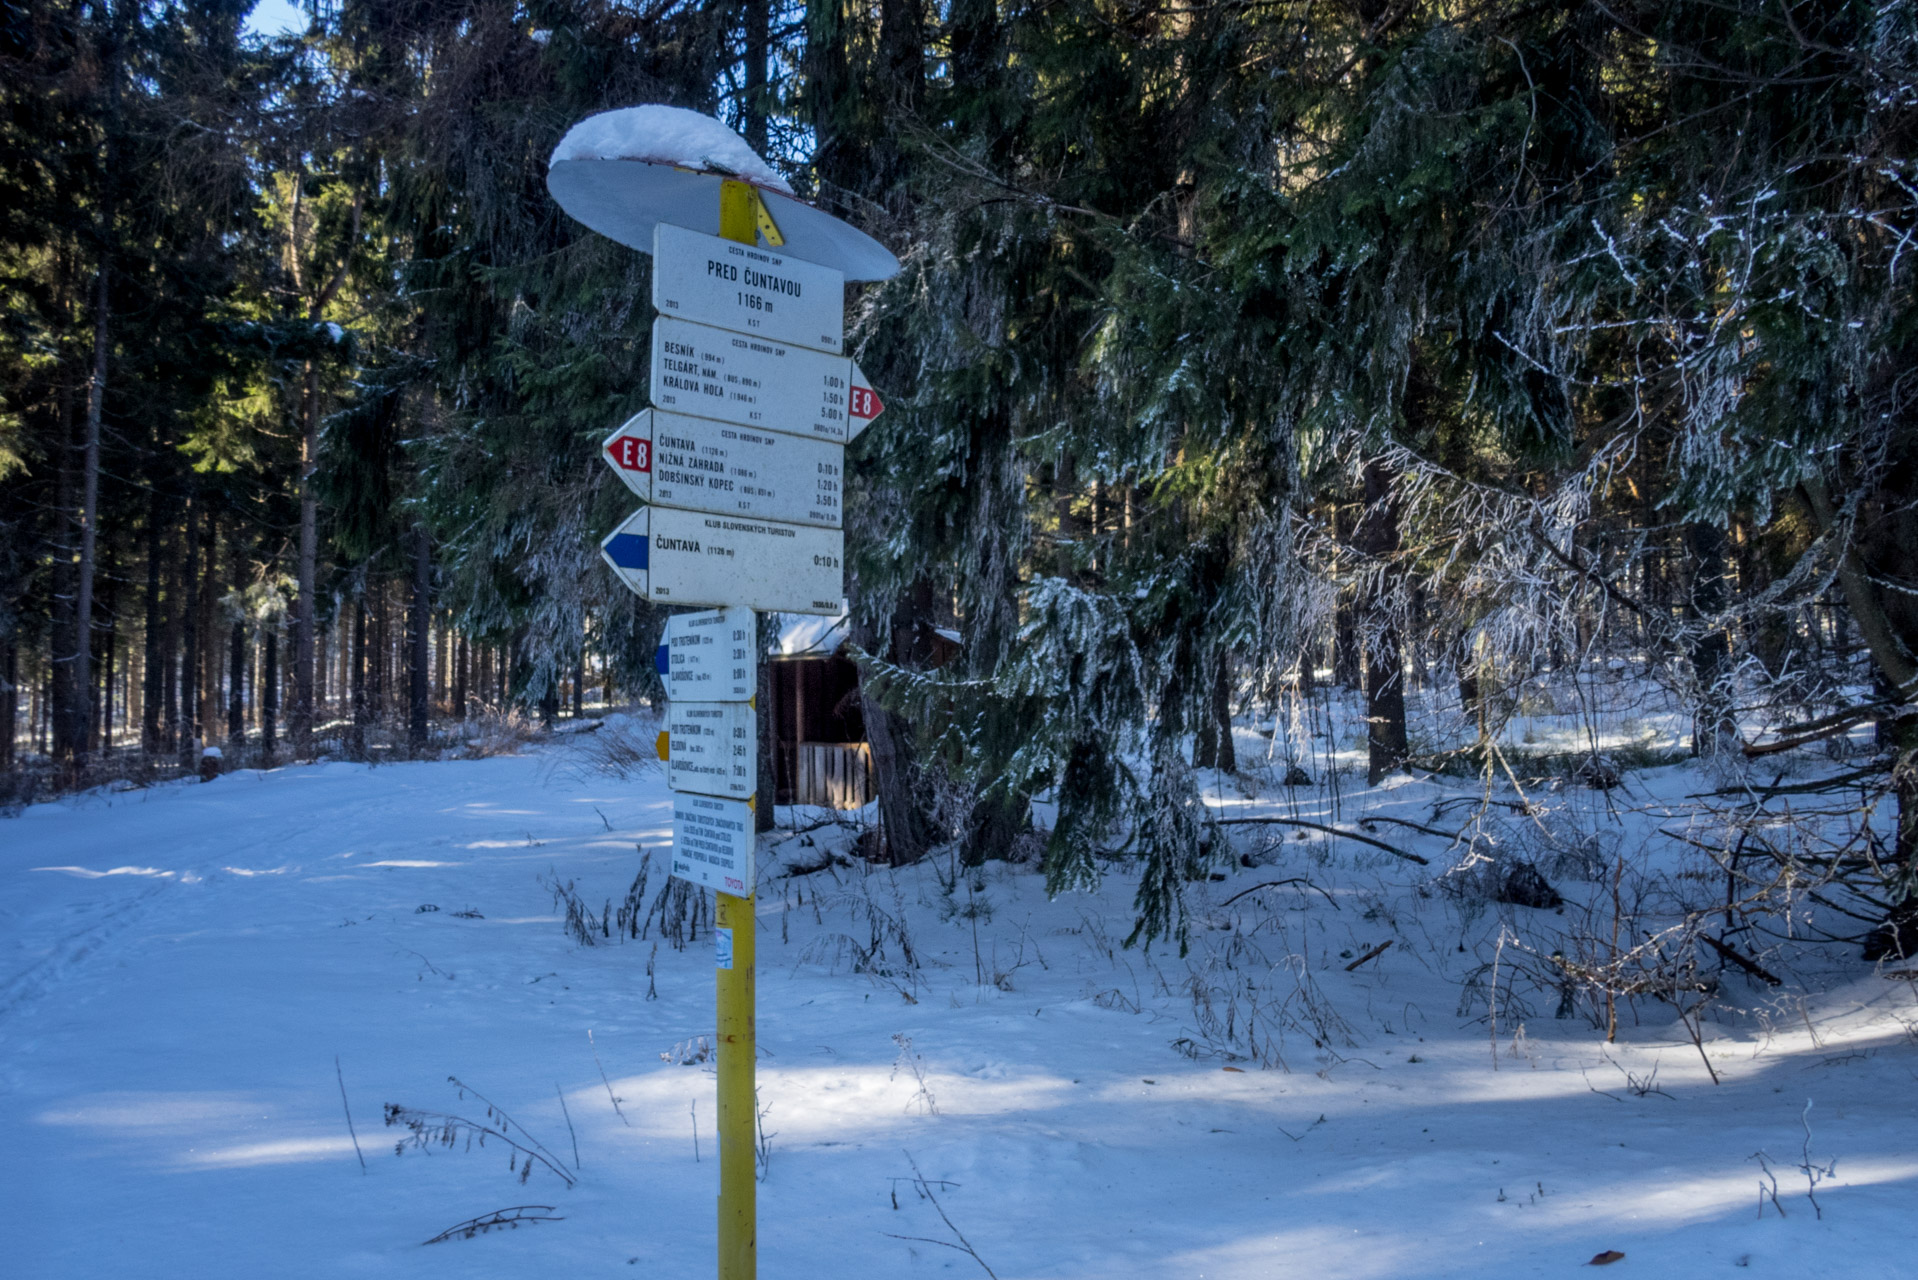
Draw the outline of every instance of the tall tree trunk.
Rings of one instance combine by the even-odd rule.
[[[1710,757],[1735,748],[1737,736],[1730,691],[1724,684],[1729,664],[1728,634],[1720,625],[1700,626],[1690,643],[1688,655],[1696,685],[1692,738],[1693,756]],[[1724,530],[1713,523],[1691,522],[1684,527],[1684,540],[1692,583],[1687,614],[1696,626],[1724,611],[1726,604],[1726,583],[1724,569],[1726,538]]]
[[[430,670],[429,632],[431,621],[431,547],[425,524],[418,524],[413,531],[413,557],[411,627],[410,643],[411,647],[409,700],[409,746],[414,753],[424,751],[428,738],[430,703]]]
[[[49,576],[49,665],[45,713],[52,755],[66,768],[74,765],[79,734],[75,709],[81,695],[74,689],[79,640],[77,629],[77,581],[78,511],[82,446],[79,442],[70,372],[64,358],[56,369],[56,417],[60,443],[56,487],[57,521],[54,526],[54,554]],[[60,286],[63,316],[67,312],[65,271]]]
[[[200,653],[203,669],[199,676],[199,688],[202,700],[198,715],[204,747],[214,741],[220,716],[220,690],[221,656],[217,638],[217,595],[219,551],[219,524],[217,518],[209,511],[204,527],[204,565],[199,603]]]
[[[149,755],[161,750],[160,715],[163,703],[162,676],[165,645],[161,608],[161,553],[164,504],[157,490],[149,492],[147,516],[143,689],[141,716],[141,748]]]
[[[470,653],[467,635],[462,631],[457,633],[455,669],[451,713],[454,720],[462,722],[467,718],[467,705]]]
[[[1357,589],[1340,591],[1335,604],[1333,646],[1333,683],[1342,688],[1355,689],[1362,684],[1363,664],[1358,625],[1358,593]],[[1334,537],[1340,544],[1351,545],[1355,534],[1351,503],[1334,503]]]
[[[1458,693],[1463,714],[1474,724],[1482,747],[1487,728],[1478,658],[1474,649],[1473,634],[1469,627],[1462,627],[1454,643]]]
[[[104,631],[100,638],[101,646],[100,679],[93,741],[104,755],[111,752],[114,708],[113,685],[115,674],[115,651],[117,643],[117,626],[110,602],[106,610],[107,616]]]
[[[583,693],[586,672],[584,640],[582,635],[580,648],[575,657],[572,685],[572,705],[571,710],[574,720],[583,717]]]
[[[1236,772],[1236,753],[1232,735],[1230,655],[1222,650],[1216,657],[1214,678],[1208,705],[1195,735],[1193,767],[1214,769],[1229,773]]]
[[[1364,509],[1359,532],[1360,547],[1371,563],[1364,592],[1364,670],[1368,725],[1368,781],[1375,786],[1389,773],[1402,768],[1409,754],[1405,706],[1404,661],[1396,614],[1398,558],[1401,549],[1397,502],[1392,486],[1394,475],[1384,460],[1368,459],[1364,469]]]
[[[862,718],[872,757],[874,782],[890,860],[894,866],[918,862],[938,839],[927,806],[928,788],[917,758],[911,723],[865,692],[862,679]],[[922,576],[903,594],[894,608],[888,657],[895,664],[915,671],[929,668],[933,654],[933,588],[930,579]],[[875,629],[860,620],[856,609],[852,640],[862,651],[873,652],[877,643]]]
[[[329,644],[338,644],[337,620],[332,628],[316,627],[314,636],[315,660],[310,668],[313,692],[311,706],[316,719],[327,714],[336,691],[329,683],[332,672]],[[291,706],[296,699],[297,681],[292,678],[295,673],[290,671],[283,674],[283,680],[288,686],[283,706]]]
[[[452,641],[450,616],[441,616],[436,629],[437,635],[434,651],[435,685],[434,694],[434,707],[443,716],[449,703],[449,675]]]
[[[199,571],[204,500],[196,496],[190,499],[185,533],[186,551],[183,573],[185,592],[181,615],[182,657],[179,673],[179,733],[176,745],[183,768],[197,768],[200,701],[200,608],[201,584]]]
[[[770,19],[771,0],[745,0],[743,12],[743,38],[745,70],[745,93],[742,112],[745,139],[755,152],[763,156],[768,148],[768,124],[773,105],[769,91],[768,66],[771,52]]]
[[[178,660],[184,641],[184,594],[180,558],[174,551],[173,521],[178,512],[170,512],[163,548],[167,566],[164,574],[165,610],[158,678],[161,702],[162,728],[157,750],[163,752],[177,751],[180,733],[179,686]]]
[[[363,591],[356,596],[353,605],[354,614],[350,676],[352,710],[351,727],[349,733],[349,754],[351,759],[364,760],[367,754],[366,727],[370,718],[370,709],[367,692],[367,613]]]
[[[390,638],[388,632],[388,614],[389,594],[386,583],[381,582],[371,587],[373,599],[369,626],[370,634],[366,662],[367,701],[371,723],[376,724],[388,716],[388,675],[390,655]]]
[[[299,479],[299,541],[296,574],[296,603],[294,617],[294,700],[290,725],[294,754],[299,758],[311,758],[315,716],[314,693],[316,604],[317,522],[318,372],[310,361],[303,371],[301,406],[301,455]]]
[[[231,624],[229,644],[228,677],[227,737],[229,746],[237,753],[243,749],[245,740],[245,706],[244,676],[247,665],[247,651],[245,626],[243,621],[237,620]]]
[[[1881,694],[1902,710],[1918,700],[1918,604],[1900,589],[1918,562],[1918,526],[1908,497],[1918,485],[1918,462],[1907,452],[1870,499],[1864,528],[1840,528],[1837,510],[1823,480],[1808,480],[1801,487],[1821,532],[1843,534],[1835,575],[1881,680]],[[1885,922],[1872,932],[1865,943],[1865,959],[1918,957],[1918,894],[1910,887],[1918,867],[1918,716],[1894,713],[1879,721],[1881,741],[1894,757],[1890,783],[1898,805],[1893,849],[1899,867],[1890,886],[1891,909]]]
[[[70,688],[68,747],[76,761],[84,757],[90,745],[93,694],[91,674],[92,624],[95,584],[101,431],[110,347],[110,275],[115,213],[114,184],[118,179],[116,161],[119,88],[117,31],[110,11],[103,29],[102,72],[107,95],[97,221],[98,259],[94,276],[92,354],[81,453],[80,498]]]
[[[76,700],[70,711],[80,732],[74,746],[79,756],[87,753],[92,697],[90,666],[96,561],[101,424],[106,387],[109,344],[109,269],[104,243],[95,281],[93,349],[82,447],[79,546],[74,614],[75,640],[72,677]],[[102,220],[111,219],[110,204]]]
[[[17,632],[9,634],[0,649],[0,723],[4,723],[4,735],[0,735],[0,771],[9,771],[14,767],[16,734],[18,730],[19,700],[18,693],[18,647]]]
[[[277,719],[280,701],[277,629],[269,625],[264,638],[263,670],[259,688],[261,700],[261,737],[263,765],[272,767],[277,745]]]

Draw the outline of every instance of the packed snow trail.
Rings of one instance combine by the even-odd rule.
[[[1245,870],[1193,892],[1205,926],[1253,918],[1211,906],[1262,880],[1308,871],[1342,906],[1304,894],[1284,925],[1328,1006],[1352,1028],[1356,1046],[1329,1057],[1291,1030],[1287,1071],[1175,1053],[1171,1042],[1194,1035],[1185,961],[1166,949],[1124,951],[1132,886],[1115,874],[1101,893],[1049,900],[1031,869],[994,867],[985,876],[977,946],[932,866],[894,873],[847,865],[761,887],[760,1078],[771,1164],[761,1191],[760,1267],[766,1278],[982,1275],[911,1180],[914,1161],[953,1223],[1001,1279],[1568,1276],[1606,1249],[1624,1251],[1619,1275],[1906,1276],[1910,1196],[1918,1168],[1912,985],[1864,976],[1808,1007],[1819,1023],[1715,1040],[1718,1088],[1673,1028],[1646,1025],[1608,1049],[1583,1022],[1536,1020],[1516,1046],[1503,1028],[1496,1071],[1486,1025],[1456,1016],[1459,985],[1427,938],[1451,939],[1408,864],[1361,855]],[[574,881],[590,908],[621,900],[639,864],[635,845],[663,845],[670,808],[659,780],[587,781],[551,755],[455,763],[303,767],[38,807],[1,826],[0,1131],[8,1135],[4,1274],[18,1277],[708,1275],[715,1182],[710,1063],[696,1060],[712,1020],[711,938],[659,949],[648,1000],[650,940],[581,948],[563,934],[544,876]],[[573,1172],[574,1188],[499,1143],[396,1155],[384,1103],[487,1121],[487,1104],[447,1079],[481,1092]],[[457,1223],[525,1204],[559,1220],[423,1244]],[[831,827],[785,843],[789,861],[844,845],[851,833]],[[1837,1162],[1811,1205],[1800,1165],[1809,1098],[1812,1163]],[[1758,1215],[1759,1149],[1778,1177],[1778,1206]],[[1340,954],[1390,938],[1396,944],[1354,972]],[[886,959],[849,971],[879,930]],[[366,1171],[341,1112],[342,1077]],[[902,939],[922,960],[916,975],[899,964]],[[1628,1089],[1657,1068],[1656,1093]]]

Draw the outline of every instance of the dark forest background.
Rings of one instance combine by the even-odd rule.
[[[382,1],[317,4],[303,35],[244,37],[244,2],[0,3],[0,719],[6,799],[195,769],[207,744],[234,763],[443,754],[508,725],[649,696],[657,617],[602,572],[596,543],[629,506],[595,444],[646,399],[649,261],[567,220],[544,190],[545,159],[568,125],[599,109],[664,101],[725,119],[815,200],[885,241],[906,265],[896,280],[848,291],[859,356],[890,408],[852,451],[849,587],[889,857],[905,861],[950,840],[972,861],[1039,844],[1056,887],[1091,876],[1095,856],[1138,858],[1143,933],[1180,931],[1179,889],[1215,847],[1193,770],[1234,768],[1233,719],[1334,684],[1357,701],[1373,780],[1407,767],[1520,779],[1501,733],[1539,677],[1634,679],[1671,697],[1722,786],[1761,792],[1768,752],[1872,731],[1803,801],[1883,806],[1862,844],[1816,854],[1880,952],[1918,941],[1918,419],[1913,415],[1918,10],[1890,0],[1414,1],[1403,0]],[[1594,741],[1563,769],[1593,780],[1642,764]]]

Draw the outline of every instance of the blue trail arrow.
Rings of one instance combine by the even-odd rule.
[[[605,543],[605,552],[615,565],[623,569],[644,570],[649,568],[648,537],[644,535],[616,534]]]

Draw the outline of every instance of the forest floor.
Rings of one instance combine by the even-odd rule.
[[[1458,853],[1446,838],[1383,823],[1372,834],[1431,865],[1305,828],[1232,827],[1244,865],[1190,888],[1192,947],[1126,948],[1135,882],[1115,865],[1097,889],[1049,897],[1034,868],[999,863],[971,876],[940,859],[896,872],[841,858],[808,875],[856,834],[843,822],[768,842],[759,905],[759,1084],[769,1159],[760,1189],[759,1267],[764,1277],[1302,1277],[1572,1276],[1602,1251],[1622,1251],[1618,1275],[1909,1276],[1911,1194],[1918,1179],[1918,983],[1888,979],[1841,948],[1765,952],[1780,987],[1727,970],[1695,1044],[1668,1004],[1638,1001],[1607,1045],[1588,999],[1560,1005],[1539,956],[1605,935],[1611,882],[1550,863],[1564,911],[1510,906],[1445,891],[1437,879]],[[328,763],[39,805],[0,826],[0,1132],[6,1135],[4,1272],[17,1277],[711,1275],[717,1166],[713,1136],[712,939],[575,942],[543,880],[571,881],[593,910],[624,897],[646,848],[668,840],[669,798],[658,772],[622,782],[592,773],[579,746],[557,742],[515,757],[374,767]],[[1631,856],[1641,899],[1716,883],[1678,854],[1640,855],[1709,779],[1693,764],[1640,770],[1611,792],[1561,789],[1563,818]],[[1345,822],[1378,813],[1450,831],[1470,817],[1471,780],[1343,781],[1340,795],[1205,775],[1208,799],[1231,814]],[[385,1103],[487,1121],[489,1104],[506,1110],[566,1177],[492,1142],[396,1154]],[[423,1244],[461,1221],[528,1204],[557,1220]],[[655,855],[647,906],[665,881]],[[780,811],[789,828],[824,816]]]

